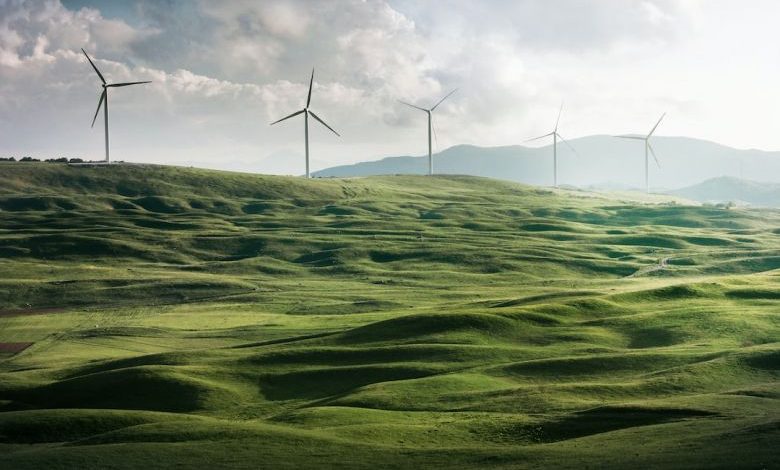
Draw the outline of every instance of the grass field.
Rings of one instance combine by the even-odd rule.
[[[0,166],[0,468],[396,468],[661,468],[777,468],[780,455],[780,212],[690,206],[657,196],[649,205],[629,195],[613,196],[541,189],[487,179],[449,176],[309,180],[167,167],[4,164]]]

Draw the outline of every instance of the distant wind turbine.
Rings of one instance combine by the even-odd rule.
[[[449,93],[440,100],[434,106],[429,109],[424,108],[399,100],[399,102],[405,105],[424,112],[427,113],[428,121],[428,176],[432,175],[432,144],[431,135],[433,127],[432,122],[432,112],[445,100],[450,96],[457,91],[457,87]]]
[[[648,152],[652,155],[658,167],[660,168],[660,163],[650,142],[650,138],[653,134],[665,116],[664,112],[655,125],[646,136],[626,135],[620,135],[614,137],[637,140],[643,140],[645,144],[645,180],[646,192],[649,193],[649,167]]]
[[[553,167],[554,173],[554,187],[558,188],[558,174],[557,151],[558,138],[577,155],[577,152],[558,132],[559,123],[563,107],[563,103],[562,102],[553,132],[541,136],[526,140],[525,142],[529,142],[545,138],[551,136],[553,137],[553,155],[554,163]]]
[[[97,109],[93,119],[91,127],[93,127],[100,109],[105,101],[103,108],[104,112],[105,142],[105,159],[106,163],[110,163],[109,148],[109,128],[108,105],[108,88],[117,87],[121,87],[133,85],[151,83],[151,81],[129,82],[112,84],[108,84],[103,76],[84,49],[82,47],[82,51],[101,80],[103,90],[101,94]]]
[[[310,178],[309,149],[309,114],[311,116],[335,134],[340,137],[340,134],[333,129],[321,119],[312,111],[309,108],[311,100],[313,83],[314,69],[312,71],[306,104],[304,108],[272,123],[269,125],[274,125],[278,123],[303,113],[305,118],[305,147],[306,169],[306,178]]]

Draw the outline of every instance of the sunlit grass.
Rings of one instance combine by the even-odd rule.
[[[23,353],[0,355],[0,467],[28,468],[213,466],[254,468],[361,467],[725,467],[769,468],[776,458],[780,321],[776,306],[780,294],[778,212],[679,205],[676,201],[644,206],[630,195],[605,196],[536,188],[480,178],[403,176],[310,181],[178,168],[127,166],[96,167],[8,164],[0,177],[0,342],[33,342]]]

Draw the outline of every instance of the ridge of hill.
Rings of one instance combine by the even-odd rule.
[[[780,153],[750,149],[737,149],[704,140],[685,137],[653,136],[653,145],[660,162],[660,167],[651,162],[650,173],[651,188],[674,189],[693,185],[707,179],[726,175],[761,181],[780,183]],[[607,135],[593,135],[569,140],[576,154],[564,145],[558,145],[559,180],[561,184],[583,187],[599,187],[644,188],[644,154],[640,143]],[[471,145],[457,145],[433,154],[434,173],[443,174],[460,174],[489,177],[536,185],[552,186],[553,172],[552,145],[529,147],[518,145],[487,147]],[[330,177],[361,176],[389,174],[422,174],[427,171],[427,156],[400,156],[328,168],[315,172],[316,176]]]
[[[720,177],[707,180],[695,185],[669,192],[676,195],[705,203],[727,203],[746,204],[759,207],[780,207],[780,184],[774,183],[764,183],[731,177]]]

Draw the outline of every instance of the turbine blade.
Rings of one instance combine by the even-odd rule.
[[[82,51],[97,74],[101,80],[104,85],[106,84],[106,81],[101,73],[91,59],[83,48],[82,47]]]
[[[556,132],[557,137],[576,155],[579,157],[580,155],[572,145],[558,133]]]
[[[298,115],[304,112],[306,110],[304,109],[299,111],[298,111],[291,114],[276,121],[271,123],[270,125],[273,125],[293,117]]]
[[[96,120],[98,114],[100,110],[107,92],[106,90],[102,90],[104,91],[101,93],[99,102],[92,122],[91,127],[94,127],[94,124]]]
[[[554,135],[555,133],[556,132],[552,132],[538,137],[533,138],[523,141],[523,143],[525,143],[537,140]]]
[[[333,132],[335,134],[340,137],[340,134],[333,129],[321,119],[314,113],[312,111],[308,111],[311,116],[313,117],[323,125]]]
[[[412,104],[399,100],[397,100],[401,103],[405,105],[422,111],[427,112],[428,112],[428,110]]]
[[[556,121],[555,128],[556,133],[557,131],[563,107],[563,102],[562,102],[560,107],[558,116]]]
[[[306,107],[307,109],[310,105],[312,92],[313,83],[314,69],[313,67],[312,71],[308,93],[307,101],[306,103]]]
[[[612,137],[629,139],[638,140],[644,140],[647,138],[643,137],[634,135],[618,135]]]
[[[106,85],[106,87],[121,87],[139,84],[142,84],[151,83],[151,81],[140,81],[138,82],[127,82],[123,83],[111,84]]]
[[[648,140],[647,144],[651,154],[653,157],[659,169],[661,168],[660,162],[659,161],[656,155],[652,146]]]
[[[434,111],[442,102],[457,91],[457,88],[453,90],[445,96],[429,110]]]
[[[648,137],[652,136],[655,131],[665,116],[666,113],[663,113],[661,117],[659,119],[656,124],[652,129],[647,136]]]

